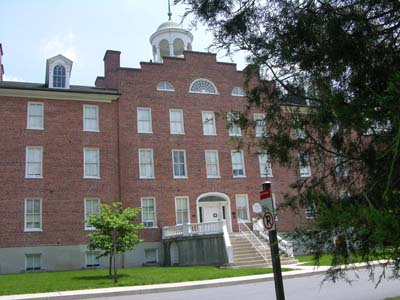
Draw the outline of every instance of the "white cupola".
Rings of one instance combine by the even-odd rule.
[[[188,50],[192,50],[192,46],[193,36],[189,31],[185,29],[179,24],[171,20],[171,16],[170,7],[168,12],[169,20],[161,24],[158,28],[156,32],[152,34],[150,38],[150,42],[152,46],[153,56],[155,62],[162,62],[162,58],[166,56],[179,57],[183,57],[183,51]]]

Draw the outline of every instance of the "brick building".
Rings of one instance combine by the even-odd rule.
[[[225,224],[228,231],[238,231],[238,219],[250,223],[253,215],[251,206],[258,201],[260,184],[267,179],[272,180],[276,203],[280,202],[297,175],[297,171],[270,164],[266,155],[257,154],[257,149],[237,151],[231,137],[245,136],[237,126],[227,128],[226,118],[236,117],[228,112],[243,111],[245,102],[243,90],[243,73],[236,70],[236,64],[217,62],[215,54],[191,52],[193,36],[176,23],[168,21],[160,25],[151,38],[154,61],[142,62],[139,69],[120,67],[120,52],[107,50],[104,59],[104,76],[96,78],[95,87],[69,85],[69,80],[72,73],[72,61],[61,55],[48,59],[44,84],[0,81],[0,151],[2,171],[0,178],[0,225],[0,273],[16,272],[39,269],[50,270],[75,269],[108,264],[86,249],[86,234],[92,230],[84,221],[87,215],[97,212],[97,204],[121,200],[125,206],[142,208],[141,220],[146,228],[142,232],[144,242],[119,260],[125,266],[137,266],[149,263],[163,263],[165,250],[162,241],[168,230],[176,229],[183,224]],[[287,231],[293,229],[297,221],[288,211],[279,215],[279,231]],[[264,134],[264,114],[255,111],[253,115],[257,121],[253,133],[256,139]],[[301,170],[301,176],[310,176],[309,165]]]

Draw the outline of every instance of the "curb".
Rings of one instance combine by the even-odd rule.
[[[261,275],[245,276],[210,280],[194,281],[175,283],[136,286],[118,287],[93,289],[70,291],[16,295],[0,296],[0,300],[36,300],[40,299],[47,300],[60,300],[81,299],[85,299],[101,297],[108,297],[145,294],[169,292],[217,287],[228,286],[242,284],[255,283],[273,281],[273,274],[265,274]],[[281,275],[285,279],[318,275],[326,273],[329,268],[330,267],[322,266],[318,268],[312,267],[305,269],[301,269],[285,272]],[[349,270],[364,269],[368,267],[368,263],[358,263],[360,264],[349,265]],[[379,262],[371,262],[370,265],[379,265]],[[295,268],[300,266],[290,266]]]

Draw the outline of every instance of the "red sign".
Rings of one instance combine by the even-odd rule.
[[[262,200],[267,199],[271,197],[271,192],[268,188],[268,190],[261,191],[260,194],[260,200]]]
[[[270,212],[266,212],[264,215],[263,219],[263,223],[266,229],[269,230],[274,230],[275,221],[274,218],[273,214]]]

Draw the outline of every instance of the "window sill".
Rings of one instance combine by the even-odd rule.
[[[221,176],[207,176],[207,179],[221,179]]]
[[[176,133],[170,132],[171,135],[185,135],[185,132],[181,133]]]
[[[28,127],[25,129],[30,130],[44,130],[44,128],[28,128]]]
[[[301,178],[306,178],[311,177],[311,173],[310,175],[300,175]]]
[[[25,179],[43,179],[43,176],[25,176]]]
[[[233,178],[245,178],[248,176],[244,175],[239,175],[241,176],[233,176]]]
[[[188,179],[188,177],[186,176],[178,177],[175,176],[172,178],[177,179]]]
[[[158,226],[154,226],[152,227],[145,227],[142,229],[158,229]]]
[[[43,232],[43,230],[41,229],[24,229],[25,234],[26,233],[37,232]]]
[[[273,178],[273,175],[263,174],[264,175],[260,175],[260,178]]]
[[[139,179],[149,180],[156,179],[155,177],[139,177]]]
[[[143,134],[153,134],[152,130],[151,132],[139,132],[139,131],[136,133]]]
[[[243,135],[239,134],[229,134],[229,137],[240,137]]]
[[[101,177],[92,177],[84,176],[83,179],[101,179]]]
[[[209,134],[203,133],[203,136],[217,136],[217,134],[216,133],[212,134]]]
[[[89,130],[83,129],[83,132],[91,132],[98,133],[101,131],[99,130]]]
[[[85,227],[85,229],[83,230],[88,231],[93,231],[98,230],[94,227]]]

